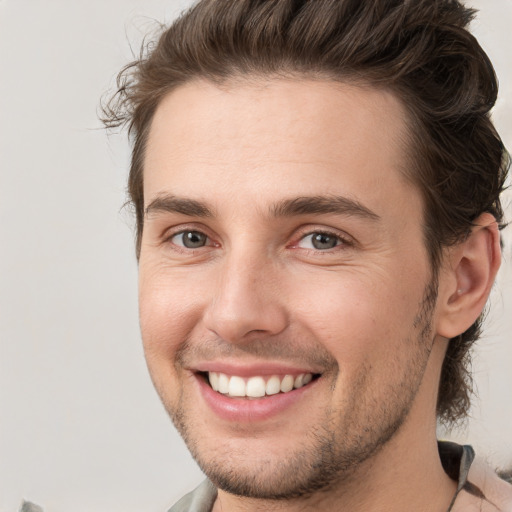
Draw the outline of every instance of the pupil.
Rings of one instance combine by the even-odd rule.
[[[326,234],[320,233],[316,233],[312,238],[312,242],[313,246],[317,249],[329,249],[335,247],[337,244],[337,238]]]
[[[196,248],[204,246],[206,241],[206,236],[199,232],[191,231],[183,234],[183,243],[185,247],[190,248]]]

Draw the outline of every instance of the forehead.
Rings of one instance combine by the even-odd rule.
[[[198,197],[211,201],[226,199],[233,190],[245,200],[263,201],[267,196],[284,195],[293,196],[339,194],[364,202],[368,199],[377,210],[390,201],[397,201],[397,192],[412,193],[401,171],[406,166],[406,116],[402,104],[392,93],[368,87],[359,87],[330,81],[275,79],[271,80],[249,80],[228,82],[219,87],[207,81],[196,81],[180,87],[166,96],[155,113],[146,148],[144,191],[146,205],[159,194],[171,192],[178,195]]]

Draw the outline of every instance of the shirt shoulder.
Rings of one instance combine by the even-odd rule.
[[[471,466],[468,473],[466,482],[457,499],[452,512],[512,512],[512,485],[499,477],[493,469],[483,460],[476,457]]]
[[[217,490],[213,484],[208,480],[206,480],[191,492],[187,494],[176,503],[168,512],[211,512],[212,509],[217,496]]]

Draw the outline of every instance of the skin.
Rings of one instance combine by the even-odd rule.
[[[405,179],[401,169],[407,166],[405,113],[399,101],[389,92],[326,82],[248,79],[216,86],[205,81],[190,82],[169,94],[159,105],[152,124],[145,159],[144,189],[146,212],[140,256],[140,320],[147,363],[157,391],[196,460],[220,490],[214,510],[340,510],[414,510],[445,511],[456,488],[443,471],[437,454],[435,405],[441,365],[450,335],[465,325],[483,304],[490,285],[476,285],[493,272],[477,271],[461,248],[452,252],[435,288],[422,234],[422,203],[420,193]],[[235,421],[219,416],[206,402],[198,371],[217,363],[240,368],[286,365],[320,375],[291,406],[256,421]],[[297,212],[282,207],[287,201],[306,196],[329,203],[333,197],[345,198],[343,211]],[[497,245],[495,235],[489,235],[492,219],[486,219],[475,243],[478,255]],[[483,299],[468,313],[457,294],[461,281],[468,291],[478,290]],[[183,246],[183,231],[205,234],[204,245],[193,249]],[[319,249],[313,245],[311,234],[328,233],[336,246]]]

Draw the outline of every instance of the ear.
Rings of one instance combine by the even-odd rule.
[[[440,281],[438,301],[437,333],[446,338],[452,338],[462,333],[471,326],[481,313],[487,300],[501,262],[501,254],[499,228],[495,219],[490,213],[484,213],[476,219],[470,234],[467,239],[447,251],[443,268],[440,274]]]

